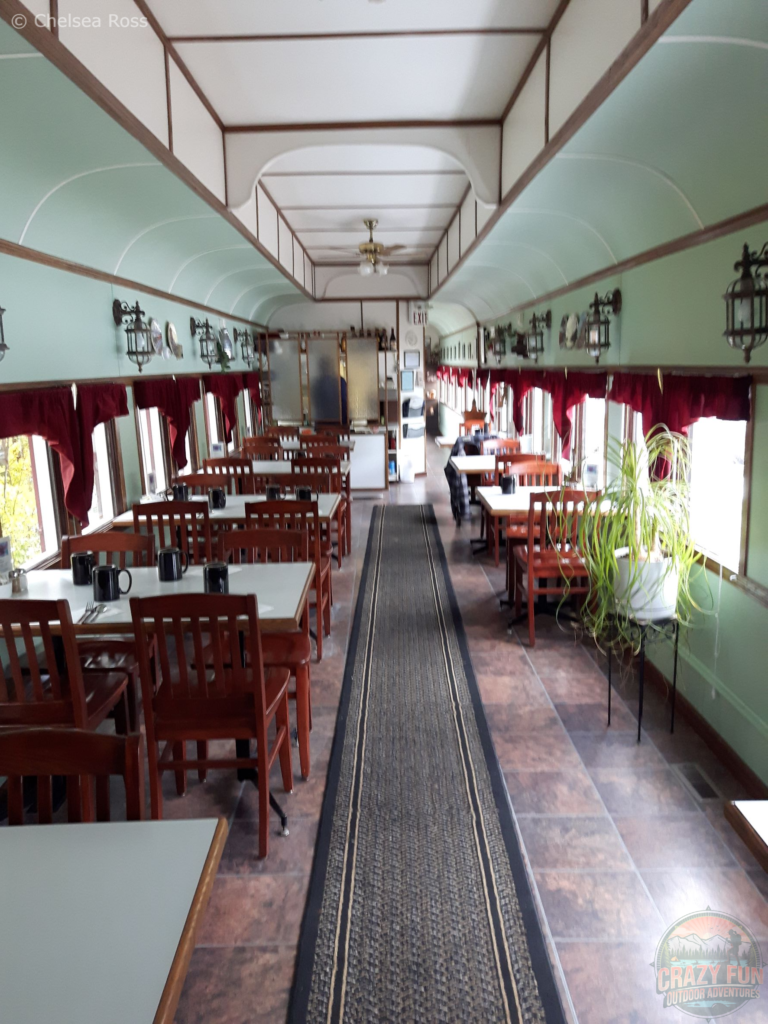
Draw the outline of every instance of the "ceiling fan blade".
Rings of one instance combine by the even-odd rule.
[[[382,255],[385,257],[390,255],[394,253],[408,248],[407,246],[403,245],[384,246],[382,250]]]

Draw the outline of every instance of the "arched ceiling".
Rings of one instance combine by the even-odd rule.
[[[202,304],[260,324],[260,308],[277,300],[294,301],[300,292],[230,224],[181,181],[6,24],[0,21],[0,114],[0,239],[168,292],[193,304]]]
[[[489,234],[435,293],[440,301],[465,303],[480,320],[490,320],[593,273],[611,268],[639,254],[766,203],[767,134],[763,129],[765,84],[768,79],[768,4],[749,0],[695,0],[587,122],[502,215]]]

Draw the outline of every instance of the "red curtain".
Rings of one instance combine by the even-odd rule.
[[[524,430],[524,415],[523,408],[524,400],[531,389],[538,388],[544,389],[547,377],[546,371],[523,370],[519,371],[512,370],[506,372],[506,383],[513,389],[513,421],[518,434],[522,434]]]
[[[178,467],[183,468],[187,463],[185,443],[191,420],[191,408],[195,401],[200,400],[200,385],[198,377],[180,377],[139,380],[134,382],[134,394],[137,407],[141,409],[156,407],[168,420],[173,457]]]
[[[92,501],[94,478],[93,430],[100,424],[128,414],[126,387],[120,384],[95,384],[79,386],[77,393],[77,415],[81,448],[83,479],[83,492],[89,511]]]
[[[85,492],[79,427],[71,387],[55,388],[13,392],[0,395],[0,437],[7,438],[22,435],[37,435],[43,437],[60,458],[66,508],[81,522],[87,523],[87,515],[91,500],[91,492]]]
[[[570,458],[571,450],[571,437],[574,408],[588,398],[605,398],[607,386],[607,374],[603,372],[590,373],[582,372],[573,372],[568,374],[548,372],[544,390],[548,390],[552,397],[554,425],[562,441],[562,453],[564,458]]]
[[[644,432],[648,432],[653,426],[661,424],[676,432],[687,433],[689,427],[700,418],[714,417],[725,420],[750,420],[750,391],[752,380],[750,376],[722,377],[664,375],[661,388],[656,376],[644,374],[616,373],[608,398],[612,401],[630,406],[633,410],[642,414]]]
[[[225,438],[228,444],[232,438],[232,432],[237,420],[236,400],[237,396],[245,387],[243,374],[218,374],[216,375],[207,375],[203,377],[205,391],[214,395],[220,399],[223,414],[225,430]]]

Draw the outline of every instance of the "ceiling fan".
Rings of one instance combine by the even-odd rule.
[[[374,273],[385,276],[389,269],[382,259],[406,247],[402,245],[386,246],[374,240],[373,233],[378,224],[378,219],[364,219],[363,223],[369,231],[369,240],[360,244],[358,248],[362,258],[358,271],[363,276],[368,276]]]

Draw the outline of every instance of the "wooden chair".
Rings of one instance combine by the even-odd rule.
[[[520,443],[519,439],[501,438],[490,438],[481,441],[481,455],[494,455],[519,453],[520,449]]]
[[[245,437],[243,441],[242,451],[244,456],[252,459],[261,460],[277,460],[281,458],[281,452],[279,438],[255,437]]]
[[[335,526],[337,549],[337,567],[341,568],[343,554],[347,553],[347,527],[348,505],[341,469],[341,459],[330,456],[323,454],[311,455],[295,463],[292,471],[294,476],[307,476],[312,478],[311,483],[319,492],[331,494],[335,493],[341,496],[337,507],[335,520],[331,525],[331,532]]]
[[[7,665],[0,673],[0,729],[51,726],[73,727],[94,732],[109,715],[115,718],[116,731],[124,735],[129,732],[129,716],[126,694],[129,678],[123,671],[83,671],[69,604],[66,600],[40,601],[25,598],[20,600],[8,599],[0,601],[0,638],[6,645]]]
[[[116,530],[82,536],[61,537],[61,568],[70,568],[72,554],[91,550],[101,564],[115,564],[121,568],[150,567],[155,565],[154,537]],[[130,729],[133,733],[139,729],[138,696],[140,689],[138,666],[133,639],[122,636],[110,637],[105,636],[90,640],[77,639],[83,672],[126,672],[129,678],[126,694],[128,708]]]
[[[264,429],[264,436],[270,438],[298,438],[301,429],[297,426],[270,426]]]
[[[311,707],[310,672],[311,649],[308,613],[303,616],[302,631],[286,633],[262,633],[262,649],[265,668],[286,667],[295,681],[294,691],[289,691],[289,698],[296,700],[298,743],[302,778],[307,779],[310,773],[310,749]],[[242,529],[221,537],[219,544],[219,559],[225,562],[270,563],[309,562],[309,536],[307,531],[283,529]]]
[[[317,430],[318,434],[326,435],[345,440],[350,440],[351,434],[349,427],[342,425],[332,425],[318,425]]]
[[[174,771],[184,784],[188,769],[237,769],[239,773],[257,771],[259,802],[259,857],[267,857],[269,842],[270,769],[279,756],[285,791],[293,791],[287,691],[290,673],[284,669],[264,670],[256,595],[177,594],[156,598],[131,600],[134,631],[139,651],[149,760],[151,813],[154,819],[162,818],[162,772]],[[234,756],[209,757],[205,745],[212,740],[233,740],[241,743]],[[147,653],[148,642],[154,637],[157,645],[157,686]],[[186,747],[188,740],[197,742],[197,757],[188,758]],[[257,745],[256,757],[242,747],[254,739]],[[267,732],[275,721],[275,738],[270,746]],[[202,653],[207,646],[212,651],[209,660]]]
[[[334,445],[334,439],[322,434],[315,434],[311,435],[300,435],[300,442],[302,447],[308,450],[313,449],[324,449]]]
[[[11,827],[24,824],[23,782],[25,778],[37,778],[37,824],[51,824],[53,820],[53,777],[66,776],[67,821],[72,822],[110,821],[110,776],[121,776],[125,787],[127,821],[143,820],[145,816],[144,763],[144,741],[141,733],[123,737],[100,734],[77,729],[31,728],[0,733],[0,775],[7,776],[8,822]],[[93,794],[95,783],[95,817]]]
[[[237,491],[237,480],[231,473],[210,471],[210,472],[189,473],[175,479],[173,483],[182,483],[188,486],[192,494],[206,496],[211,488],[220,487],[229,495],[235,495]]]
[[[525,459],[520,458],[510,463],[507,457],[502,461],[497,457],[497,485],[500,485],[501,475],[516,475],[518,486],[551,487],[561,487],[563,482],[563,473],[560,464],[546,461],[544,456],[529,456]],[[514,596],[512,589],[512,563],[515,547],[526,543],[528,532],[527,520],[513,521],[510,517],[504,523],[507,558],[506,569],[508,595],[511,601]]]
[[[230,476],[234,481],[234,493],[241,495],[255,493],[254,488],[252,459],[244,457],[226,457],[222,458],[205,459],[203,464],[205,473],[213,472]]]
[[[137,504],[133,506],[134,531],[138,534],[143,533],[148,536],[155,537],[158,549],[168,546],[179,547],[188,554],[189,564],[202,564],[212,560],[212,537],[208,506],[201,502],[190,502],[165,501],[160,502]]]
[[[289,501],[280,500],[245,504],[246,527],[304,530],[308,535],[310,561],[315,562],[315,577],[313,582],[317,625],[317,653],[318,661],[322,660],[323,634],[331,635],[332,578],[330,557],[323,553],[321,528],[317,502]]]
[[[569,595],[584,597],[590,592],[588,574],[577,548],[580,518],[583,513],[585,502],[594,498],[595,494],[587,495],[584,491],[566,489],[556,493],[541,492],[531,495],[528,517],[527,543],[515,547],[513,565],[513,586],[516,617],[521,615],[523,592],[527,598],[527,615],[530,647],[535,646],[535,622],[536,598]]]

